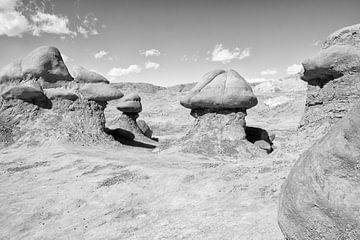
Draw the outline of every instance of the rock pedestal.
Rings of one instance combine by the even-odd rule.
[[[311,58],[307,59],[303,62],[304,71],[301,78],[308,83],[307,97],[304,116],[301,121],[300,129],[309,129],[313,132],[314,128],[322,128],[324,133],[335,123],[340,119],[345,116],[348,112],[360,98],[360,65],[360,25],[355,25],[340,30],[330,35],[324,44],[322,49],[318,54]]]
[[[252,154],[257,148],[252,144],[246,140],[246,134],[245,130],[246,124],[245,120],[246,114],[246,110],[257,105],[257,99],[248,83],[235,70],[215,70],[204,75],[203,79],[179,102],[185,107],[191,109],[191,114],[195,119],[194,125],[183,138],[177,141],[181,150],[185,152],[196,153],[207,155],[221,155],[232,156],[240,154]]]

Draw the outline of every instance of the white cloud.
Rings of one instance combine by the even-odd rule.
[[[148,61],[148,62],[145,63],[145,69],[158,69],[160,66],[160,64],[153,62]]]
[[[180,58],[180,61],[185,62],[197,62],[199,60],[199,56],[197,55],[189,56],[185,54],[186,55],[182,55],[184,56]]]
[[[94,54],[94,56],[97,60],[98,59],[102,58],[108,54],[109,53],[103,50],[100,51]]]
[[[19,36],[17,37],[22,37],[22,34],[28,31],[29,29],[29,23],[25,16],[21,14],[22,13],[15,11],[12,10],[8,11],[0,11],[0,35],[6,35],[10,37]]]
[[[317,47],[321,46],[322,42],[321,40],[316,40],[318,41],[313,41],[313,45],[312,43],[313,46]]]
[[[265,82],[270,81],[272,81],[272,79],[262,78],[250,78],[252,79],[247,79],[247,82],[256,84]]]
[[[159,50],[155,49],[150,49],[148,50],[144,50],[140,51],[140,54],[146,57],[153,56],[160,56],[160,54],[161,54]]]
[[[263,75],[273,75],[277,73],[277,70],[275,69],[268,69],[261,71],[260,74]]]
[[[134,73],[139,73],[141,72],[141,68],[137,65],[131,65],[126,68],[117,68],[115,67],[110,70],[107,75],[111,78],[114,79],[114,78],[123,76],[128,75]]]
[[[247,48],[241,51],[239,48],[236,48],[232,51],[228,49],[223,48],[223,45],[221,44],[216,44],[211,54],[211,61],[218,62],[222,62],[223,64],[228,63],[236,59],[238,59],[240,60],[250,56],[250,50],[251,49]]]
[[[32,27],[33,29],[33,34],[36,36],[40,36],[41,32],[57,34],[64,35],[72,34],[76,34],[70,30],[68,26],[69,22],[69,19],[65,16],[59,16],[54,14],[50,14],[41,12],[37,12],[36,15],[31,16],[31,18],[34,24]]]
[[[290,66],[289,66],[286,71],[287,76],[288,75],[292,75],[297,74],[303,71],[303,66],[300,64],[294,64]]]
[[[0,0],[0,10],[14,10],[17,5],[18,0]]]

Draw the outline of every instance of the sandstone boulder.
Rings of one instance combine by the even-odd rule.
[[[73,80],[69,73],[67,68],[58,49],[54,47],[43,46],[34,50],[22,59],[21,64],[22,72],[24,76],[32,78],[42,78],[46,82],[50,83],[54,83],[58,81],[71,81]]]
[[[79,98],[75,91],[69,89],[61,88],[50,88],[44,90],[45,94],[50,100],[59,99],[65,99],[69,100],[74,101]]]
[[[138,119],[137,122],[137,124],[140,129],[145,136],[149,138],[152,138],[152,131],[148,125],[144,120]]]
[[[109,84],[101,83],[97,83],[99,84],[85,84],[81,86],[80,87],[79,91],[82,96],[84,99],[96,101],[101,102],[105,102],[122,98],[123,96],[122,92],[115,87]]]
[[[327,48],[334,45],[349,45],[354,46],[358,48],[360,48],[360,24],[357,24],[349,26],[340,29],[328,36],[326,40],[323,45],[323,48]]]
[[[306,60],[302,63],[304,68],[304,72],[302,78],[305,81],[318,80],[322,80],[324,84],[328,81],[338,78],[344,75],[344,73],[356,72],[360,72],[360,50],[354,47],[347,45],[334,45],[320,51],[317,55],[312,58]]]
[[[34,81],[29,81],[19,85],[18,85],[11,87],[1,95],[3,99],[7,100],[14,99],[19,99],[31,103],[36,101],[37,100],[46,98],[42,88],[41,88],[40,84]]]
[[[90,71],[80,66],[74,66],[72,70],[72,76],[73,76],[75,81],[81,83],[106,83],[108,84],[109,82],[105,77],[100,74],[93,71]]]
[[[58,49],[54,47],[42,46],[32,51],[26,56],[22,59],[9,64],[2,69],[0,73],[0,83],[10,82],[15,81],[23,81],[31,79],[35,79],[36,80],[40,79],[46,83],[55,83],[59,81],[71,81],[73,80],[69,73],[67,68]]]
[[[257,99],[248,83],[236,71],[232,70],[225,71],[223,70],[214,70],[204,75],[202,79],[180,102],[184,107],[192,109],[249,109],[257,104]]]
[[[120,99],[117,105],[117,109],[125,113],[140,113],[142,110],[141,98],[140,97],[138,94],[132,93],[134,94],[130,94],[126,95]]]
[[[298,240],[302,240],[325,239],[329,240],[346,239],[360,239],[360,170],[359,166],[360,146],[360,106],[358,103],[342,120],[335,124],[325,136],[321,140],[317,142],[305,153],[301,156],[292,169],[282,188],[279,206],[279,224],[282,231],[287,239]]]

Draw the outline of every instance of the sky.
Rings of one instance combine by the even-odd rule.
[[[4,66],[15,59],[19,59],[35,48],[45,45],[54,46],[59,49],[69,70],[75,65],[79,65],[102,74],[112,82],[145,82],[163,86],[168,86],[199,81],[205,73],[215,69],[234,69],[250,82],[265,81],[281,78],[301,70],[301,61],[319,52],[322,42],[330,34],[340,28],[359,23],[360,1],[355,0],[197,0],[78,0],[0,0],[0,66]]]

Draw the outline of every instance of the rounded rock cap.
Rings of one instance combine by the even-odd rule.
[[[133,93],[131,94],[125,95],[124,97],[120,99],[117,105],[117,109],[125,113],[139,113],[143,110],[142,109],[141,99],[139,95],[135,93]]]
[[[100,74],[93,71],[87,70],[86,68],[79,66],[74,66],[72,69],[72,74],[74,78],[75,82],[84,83],[104,83],[108,84],[109,82],[105,77]]]
[[[216,70],[209,72],[203,76],[202,80],[198,83],[195,86],[180,102],[181,105],[190,109],[248,109],[257,105],[258,101],[250,86],[243,77],[234,70],[227,70],[229,71],[221,70]]]

